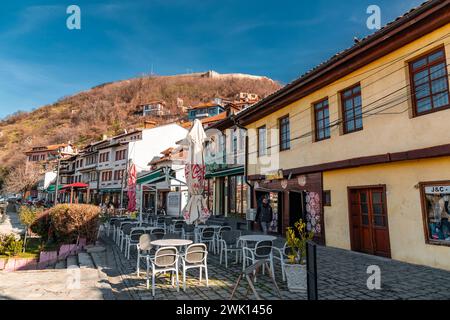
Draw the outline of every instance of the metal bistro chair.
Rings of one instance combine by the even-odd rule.
[[[174,285],[174,276],[175,274],[177,291],[179,291],[179,285],[178,262],[179,257],[177,247],[162,247],[156,251],[155,256],[149,258],[152,268],[152,295],[155,296],[155,282],[157,274],[162,273],[171,272],[172,285]],[[149,289],[149,267],[147,267],[147,289]]]
[[[155,225],[153,226],[160,228],[164,228],[162,229],[166,230],[165,218],[162,216],[158,216],[155,221]]]
[[[172,232],[174,220],[174,217],[171,217],[165,216],[165,222],[166,232]]]
[[[116,242],[116,243],[122,251],[122,244],[124,236],[124,231],[132,230],[128,227],[132,225],[132,222],[130,221],[125,221],[120,224],[120,226],[117,231]]]
[[[190,239],[195,240],[195,226],[192,224],[190,225],[186,223],[184,223],[183,226],[182,235],[183,239]]]
[[[115,217],[111,218],[110,218],[107,224],[106,232],[108,237],[110,236],[111,229],[115,228],[114,227],[114,226],[115,221],[119,220],[119,218],[113,218]]]
[[[231,231],[225,231],[223,232],[219,241],[220,251],[219,249],[220,255],[219,263],[222,264],[222,257],[224,253],[225,261],[225,267],[228,268],[228,252],[236,252],[236,264],[239,260],[239,256],[242,251],[242,247],[240,246],[239,239],[241,235],[241,231],[233,230],[235,231],[229,230]]]
[[[165,229],[161,228],[155,228],[150,231],[150,236],[152,241],[160,240],[164,238],[165,234],[166,234]]]
[[[121,222],[125,219],[120,218],[116,218],[113,223],[112,228],[113,226],[113,241],[116,242],[116,239],[118,231],[117,231],[119,227],[120,229]]]
[[[140,227],[145,228],[153,227],[152,226],[152,224],[144,222],[142,222],[141,224],[140,222]]]
[[[119,247],[122,252],[123,250],[124,245],[126,245],[126,240],[127,238],[130,234],[132,229],[135,225],[132,223],[126,223],[122,225],[122,226],[119,237]]]
[[[183,235],[183,231],[184,221],[178,220],[179,221],[175,221],[172,227],[172,233],[177,234]]]
[[[114,223],[114,230],[113,239],[118,246],[119,244],[119,237],[121,229],[123,224],[128,223],[130,223],[132,220],[128,218],[121,218],[120,220],[116,220]]]
[[[132,229],[129,235],[126,239],[125,250],[127,259],[129,260],[130,258],[130,253],[131,247],[136,247],[139,243],[140,236],[144,234],[146,231],[145,229],[141,227],[137,227]]]
[[[286,282],[286,276],[284,266],[289,260],[288,256],[292,254],[292,249],[285,243],[282,249],[273,246],[274,252],[273,259],[277,260],[280,262],[282,274],[282,280]]]
[[[212,246],[212,248],[215,253],[215,235],[214,228],[210,227],[204,227],[200,234],[200,242],[202,243],[206,243],[208,244],[208,248],[210,251]]]
[[[275,279],[274,267],[273,258],[273,245],[272,241],[260,241],[256,243],[254,249],[247,247],[243,247],[243,269],[244,271],[246,266],[247,262],[251,262],[247,265],[251,265],[258,261],[266,261],[270,263],[270,270],[274,279]],[[264,264],[262,271],[264,275],[265,270]],[[255,279],[256,281],[256,276]]]
[[[217,251],[218,253],[220,249],[219,245],[220,246],[219,242],[221,238],[223,232],[230,231],[232,230],[231,226],[221,226],[220,228],[215,230],[215,242]]]
[[[198,243],[196,244],[192,244],[187,247],[185,254],[180,256],[182,262],[183,278],[183,290],[186,291],[186,271],[190,269],[194,269],[199,268],[199,281],[201,284],[203,269],[205,272],[206,286],[209,287],[208,278],[207,261],[207,257],[208,253],[206,245],[202,243]]]
[[[136,268],[137,272],[137,276],[140,276],[140,263],[143,258],[145,258],[146,262],[146,266],[147,270],[149,269],[150,261],[150,257],[154,256],[155,252],[154,248],[151,244],[151,239],[150,234],[144,233],[146,234],[142,234],[139,238],[139,242],[137,245],[137,266]]]

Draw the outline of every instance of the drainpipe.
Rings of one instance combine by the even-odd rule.
[[[249,182],[247,177],[248,167],[248,147],[249,143],[248,136],[247,131],[248,133],[248,129],[239,124],[233,116],[232,119],[233,122],[237,127],[246,131],[245,142],[245,153],[244,172],[244,180],[247,185],[251,188],[253,188],[253,187]]]
[[[253,201],[252,201],[254,193],[253,190],[254,190],[254,186],[250,184],[247,177],[248,177],[248,148],[249,144],[248,129],[239,124],[233,116],[232,120],[235,125],[239,128],[243,130],[245,130],[246,134],[245,139],[245,153],[244,174],[244,179],[245,183],[249,186],[250,190],[250,195],[251,199],[250,204],[250,208],[254,209],[253,206]],[[247,221],[247,228],[253,230],[252,223],[253,222]]]

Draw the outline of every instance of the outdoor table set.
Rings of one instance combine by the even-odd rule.
[[[206,224],[189,225],[181,218],[156,215],[149,215],[145,221],[136,220],[125,216],[121,217],[112,217],[106,225],[108,235],[112,232],[113,239],[128,260],[131,249],[135,249],[137,253],[137,263],[136,267],[138,276],[140,271],[140,264],[144,259],[146,264],[147,285],[148,289],[152,280],[152,293],[155,294],[155,276],[160,273],[171,273],[172,284],[179,288],[179,269],[183,271],[183,287],[185,291],[186,271],[194,267],[200,269],[200,282],[204,270],[207,284],[208,283],[207,262],[208,251],[214,254],[220,254],[220,265],[225,260],[225,267],[228,268],[228,253],[236,254],[236,263],[242,262],[242,269],[254,264],[259,261],[266,261],[263,265],[263,274],[269,265],[271,274],[274,278],[274,259],[282,261],[285,257],[277,253],[282,251],[272,245],[276,237],[271,235],[253,234],[242,235],[240,230],[236,230],[226,224],[222,225],[212,223]]]

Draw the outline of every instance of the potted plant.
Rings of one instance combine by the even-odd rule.
[[[287,281],[289,291],[306,291],[307,287],[306,253],[306,247],[307,241],[312,240],[314,236],[314,232],[312,231],[307,232],[306,223],[301,219],[294,224],[295,228],[289,227],[287,229],[286,238],[288,249],[290,252],[287,254],[288,260],[284,265],[284,269]]]

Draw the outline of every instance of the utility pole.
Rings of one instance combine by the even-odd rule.
[[[60,155],[60,151],[58,151],[57,162],[57,173],[55,187],[55,196],[54,203],[55,207],[57,205],[58,197],[59,178],[60,172],[60,160],[61,156]]]

